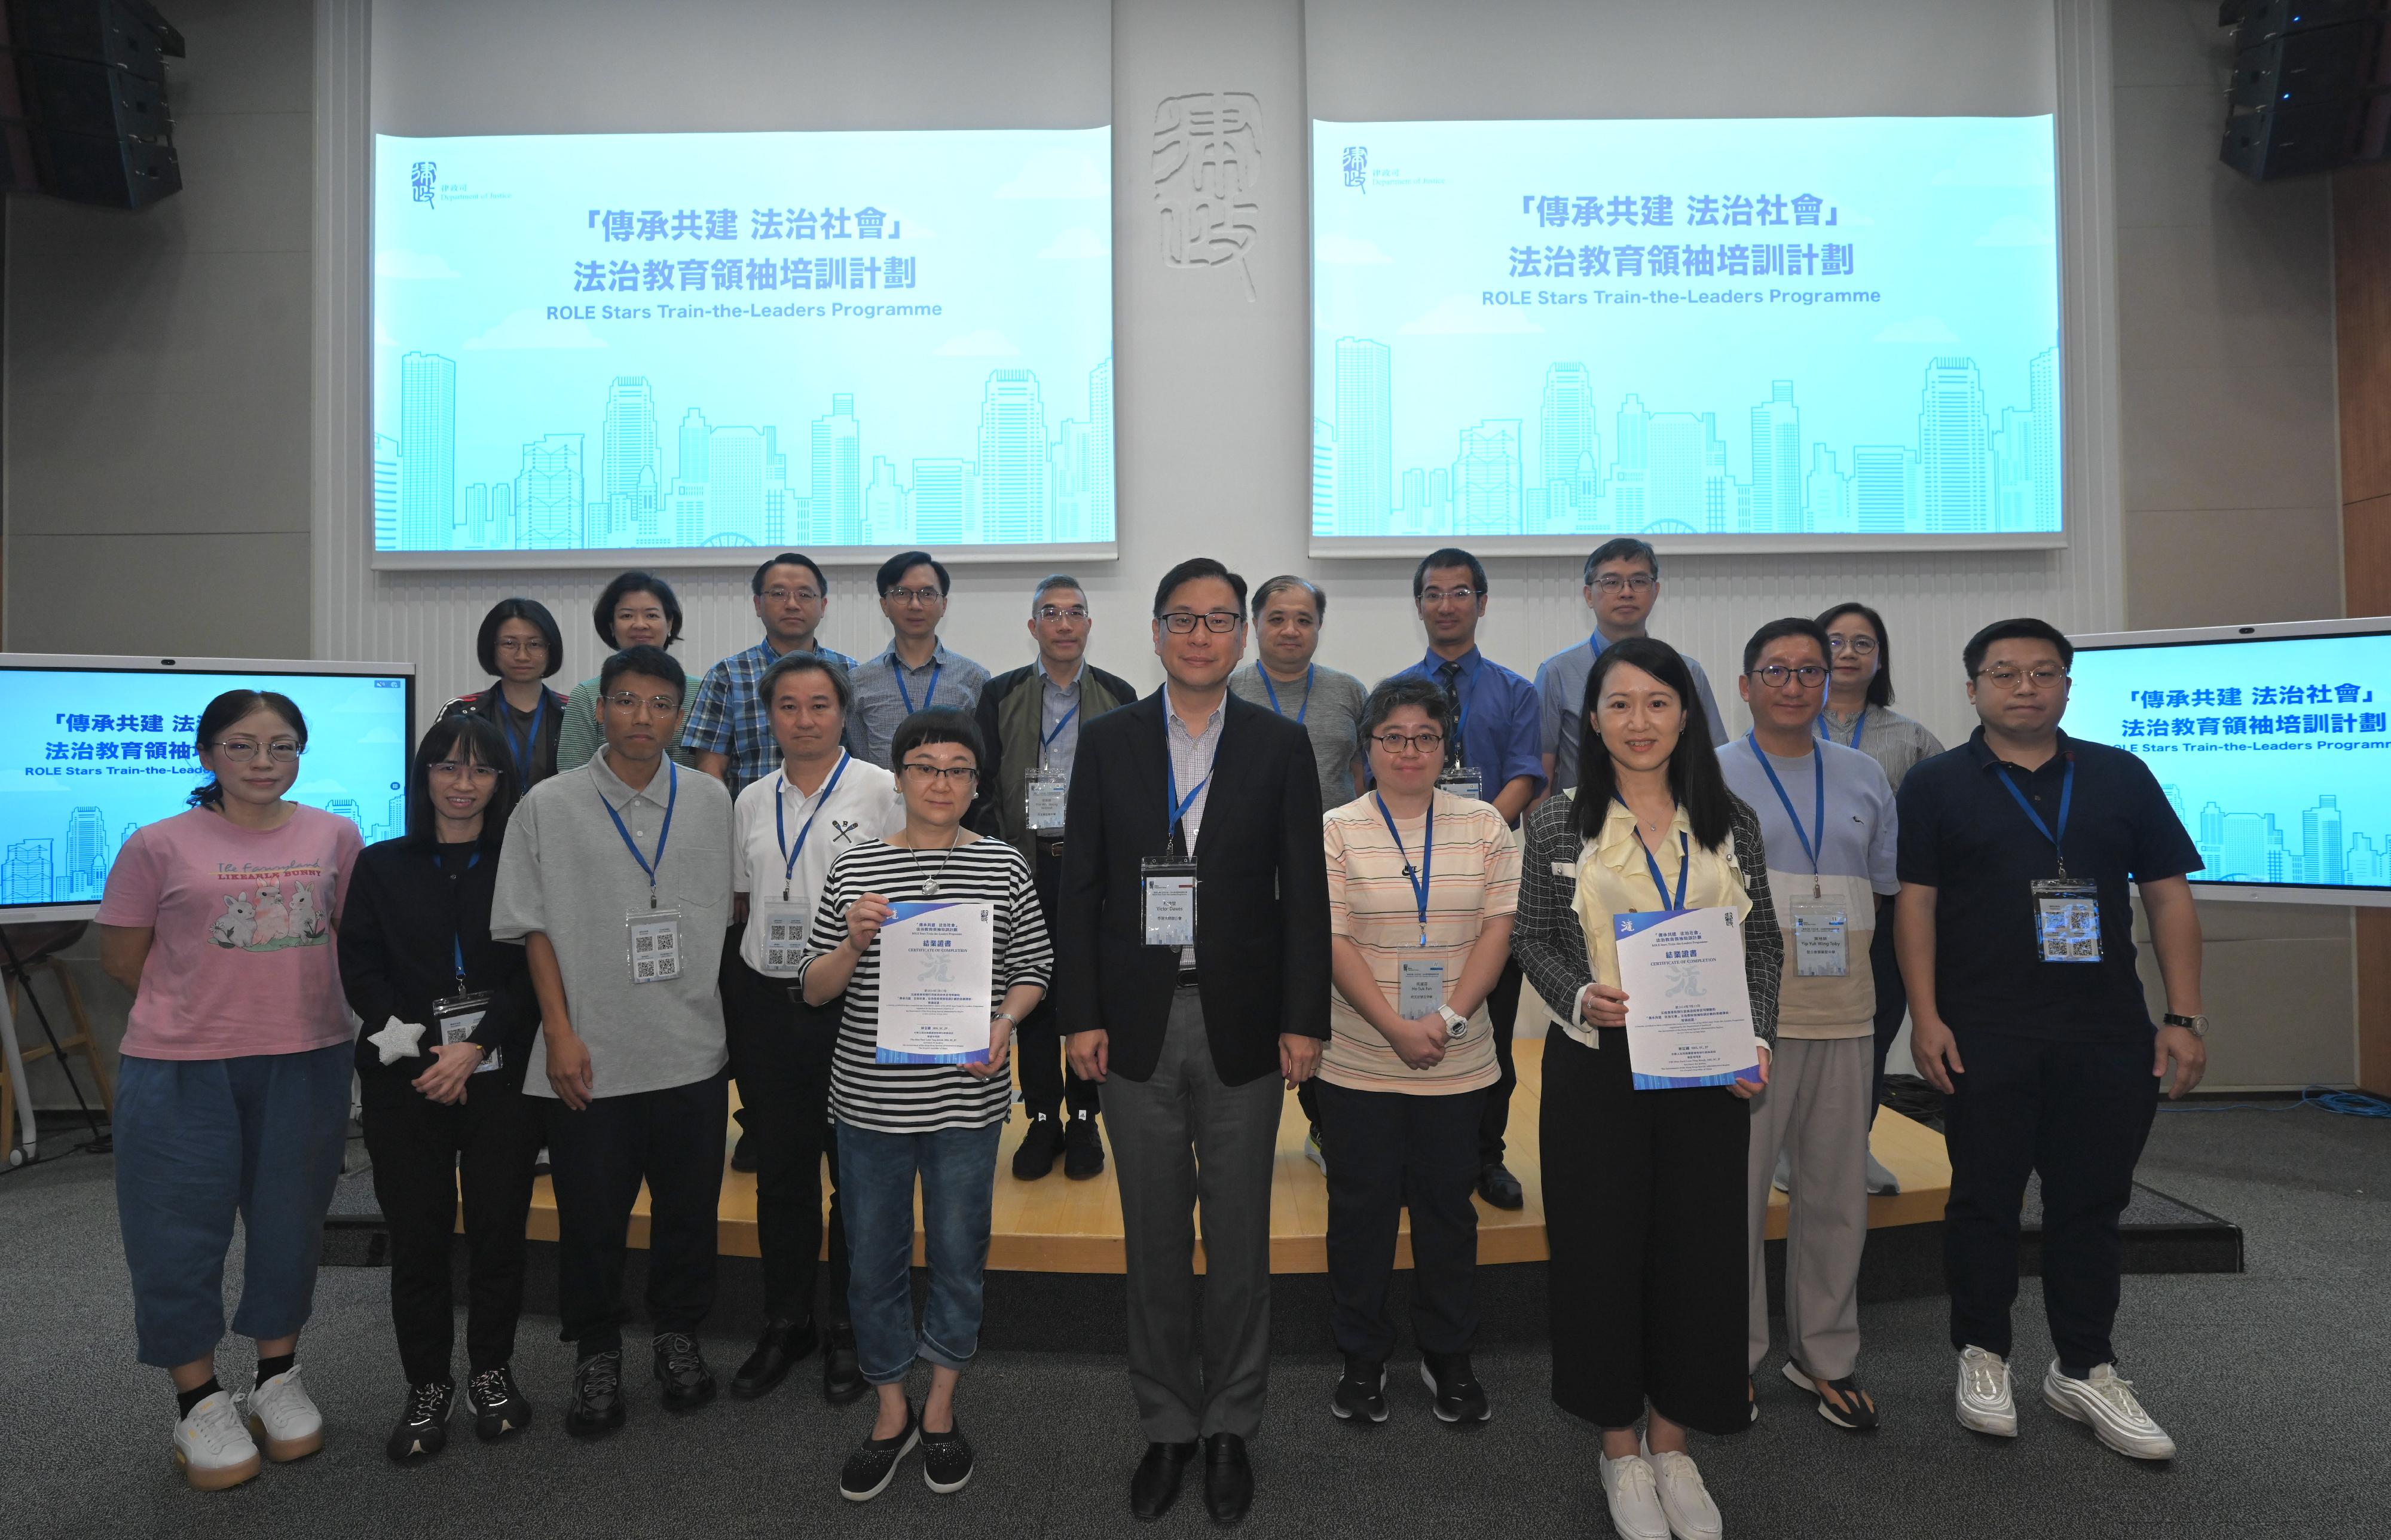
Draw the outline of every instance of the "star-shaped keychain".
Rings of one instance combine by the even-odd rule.
[[[368,1040],[377,1047],[381,1064],[389,1065],[405,1057],[420,1057],[420,1041],[427,1028],[420,1024],[401,1021],[392,1017],[381,1030],[368,1035]]]

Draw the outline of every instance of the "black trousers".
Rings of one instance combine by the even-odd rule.
[[[410,1384],[452,1381],[454,1325],[451,1261],[461,1189],[469,1268],[467,1349],[472,1372],[506,1366],[512,1356],[523,1292],[526,1223],[541,1133],[537,1111],[521,1091],[521,1070],[475,1075],[463,1103],[443,1106],[411,1088],[415,1071],[403,1064],[360,1075],[363,1129],[375,1190],[391,1238],[391,1308],[403,1372]]]
[[[1509,1104],[1517,1081],[1513,1051],[1513,1039],[1524,977],[1518,960],[1506,956],[1502,971],[1487,1000],[1499,1071],[1498,1082],[1486,1091],[1479,1137],[1479,1158],[1480,1166],[1492,1165],[1504,1160]]]
[[[1426,1353],[1467,1353],[1474,1343],[1479,1322],[1474,1302],[1477,1214],[1471,1197],[1478,1173],[1477,1144],[1486,1091],[1435,1095],[1362,1091],[1322,1082],[1318,1096],[1329,1149],[1327,1254],[1334,1336],[1340,1353],[1382,1363],[1395,1347],[1396,1334],[1388,1308],[1401,1216],[1406,1206],[1411,1213],[1412,1314],[1416,1344]]]
[[[559,1223],[559,1303],[562,1341],[575,1344],[578,1357],[620,1347],[625,1313],[621,1299],[627,1226],[643,1180],[648,1187],[651,1207],[646,1304],[654,1331],[694,1332],[710,1310],[715,1289],[718,1213],[728,1104],[728,1078],[720,1074],[679,1086],[598,1098],[577,1112],[552,1099],[546,1104],[546,1126]]]
[[[1098,1084],[1082,1079],[1069,1070],[1051,989],[1015,1031],[1014,1051],[1023,1103],[1029,1113],[1057,1116],[1066,1106],[1069,1113],[1101,1114]],[[1042,915],[1051,933],[1053,928],[1061,866],[1061,841],[1033,836],[1035,885]]]
[[[1878,922],[1869,954],[1876,1003],[1874,1021],[1874,1072],[1871,1095],[1866,1112],[1871,1128],[1876,1111],[1883,1098],[1885,1066],[1889,1051],[1904,1024],[1907,1008],[1906,988],[1899,969],[1893,929],[1893,913],[1891,905],[1880,902],[1877,914]]]
[[[1952,1178],[1945,1222],[1946,1280],[1951,1302],[1950,1340],[1955,1349],[1973,1345],[2008,1357],[2011,1350],[2010,1311],[2018,1288],[2022,1203],[2029,1172],[2040,1174],[2043,1214],[2042,1276],[2048,1325],[2062,1371],[2079,1377],[2114,1357],[2111,1335],[2120,1299],[2122,1251],[2119,1219],[2131,1196],[2132,1176],[2156,1113],[2158,1092],[2151,1040],[2053,1041],[1955,1029],[1962,1072],[1944,1105]]]
[[[1548,1272],[1554,1399],[1563,1409],[1609,1430],[1632,1425],[1648,1405],[1676,1423],[1721,1436],[1747,1429],[1746,1173],[1751,1120],[1747,1102],[1722,1087],[1639,1092],[1633,1088],[1624,1030],[1606,1030],[1598,1051],[1557,1030],[1545,1039],[1540,1130],[1550,1260]]]
[[[814,1008],[791,994],[792,981],[768,977],[748,967],[738,954],[736,930],[727,944],[720,976],[731,1074],[738,1083],[749,1150],[756,1163],[757,1231],[767,1320],[812,1320],[825,1232],[823,1188],[825,1164],[831,1187],[827,1231],[832,1318],[844,1322],[849,1266],[845,1226],[836,1188],[835,1133],[828,1112],[828,1091],[844,997]]]

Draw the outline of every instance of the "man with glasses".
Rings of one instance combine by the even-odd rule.
[[[1980,725],[1966,744],[1912,768],[1900,786],[1896,945],[1913,1020],[1912,1059],[1943,1095],[1951,1176],[1945,1250],[1959,1422],[1977,1432],[2013,1437],[2019,1431],[2009,1365],[2023,1199],[2029,1174],[2040,1175],[2043,1302],[2056,1354],[2041,1382],[2043,1402],[2133,1458],[2171,1459],[2176,1447],[2118,1373],[2111,1335],[2120,1298],[2121,1218],[2170,1060],[2175,1098],[2195,1087],[2204,1072],[2206,1019],[2201,1012],[2201,928],[2186,877],[2203,863],[2149,767],[2139,756],[2061,732],[2074,648],[2063,634],[2040,620],[2016,619],[1987,625],[1967,643],[1962,660]],[[2169,1009],[2154,1031],[2135,961],[2133,896],[2139,888]]]
[[[1029,860],[1047,929],[1053,930],[1066,827],[1067,802],[1081,729],[1089,722],[1138,698],[1134,686],[1087,662],[1084,654],[1092,622],[1086,594],[1075,576],[1057,572],[1042,579],[1032,593],[1027,628],[1039,654],[1035,662],[990,678],[980,689],[976,717],[986,752],[973,823],[979,831],[1010,843]],[[1068,1071],[1051,988],[1015,1031],[1015,1058],[1027,1127],[1011,1162],[1016,1180],[1038,1180],[1049,1174],[1059,1155],[1067,1178],[1085,1181],[1103,1173],[1105,1156],[1096,1123],[1101,1107],[1097,1085]]]
[[[782,552],[764,561],[750,577],[754,610],[764,628],[764,638],[755,646],[723,659],[708,670],[690,708],[681,747],[696,754],[698,769],[722,781],[734,799],[748,784],[775,771],[781,758],[757,687],[763,674],[778,657],[793,652],[811,652],[835,661],[854,674],[856,660],[819,643],[816,635],[826,607],[827,579],[815,560],[798,552]]]
[[[1098,1084],[1118,1170],[1126,1249],[1130,1371],[1148,1446],[1130,1487],[1136,1518],[1158,1520],[1175,1500],[1185,1466],[1203,1449],[1208,1509],[1217,1523],[1239,1522],[1254,1489],[1245,1442],[1258,1431],[1265,1400],[1269,1352],[1271,1186],[1284,1089],[1312,1076],[1329,1029],[1329,916],[1318,783],[1304,730],[1229,693],[1225,684],[1244,650],[1246,584],[1216,560],[1195,558],[1166,572],[1156,593],[1153,635],[1165,687],[1084,727],[1074,769],[1057,919],[1056,993],[1074,1072]],[[1200,1202],[1206,1262],[1199,1341],[1194,1213]]]
[[[1447,740],[1447,766],[1438,784],[1443,789],[1490,802],[1512,828],[1546,783],[1547,774],[1539,753],[1539,706],[1536,689],[1524,677],[1486,659],[1477,647],[1477,629],[1485,613],[1489,584],[1483,564],[1468,551],[1447,547],[1429,553],[1413,577],[1415,607],[1429,639],[1427,656],[1395,677],[1417,676],[1439,685],[1453,701],[1458,728]],[[1523,976],[1518,961],[1509,959],[1487,1002],[1501,1076],[1487,1094],[1480,1127],[1478,1192],[1491,1205],[1514,1212],[1524,1207],[1524,1190],[1505,1161],[1508,1105],[1517,1081],[1512,1045]]]
[[[885,652],[855,670],[854,753],[871,763],[889,767],[891,741],[898,726],[914,712],[935,705],[972,712],[989,672],[976,662],[949,651],[937,635],[951,585],[949,570],[926,552],[915,550],[891,557],[876,571],[880,609],[893,628],[892,639]]]
[[[491,936],[524,944],[543,1020],[528,1059],[524,1091],[549,1099],[546,1125],[558,1214],[558,1296],[563,1340],[574,1344],[576,1367],[565,1429],[578,1437],[601,1436],[625,1421],[620,1299],[627,1226],[643,1181],[651,1200],[646,1301],[653,1329],[653,1367],[667,1408],[688,1411],[710,1402],[717,1387],[695,1337],[712,1303],[727,1097],[725,1029],[717,983],[731,902],[732,804],[717,780],[699,773],[682,776],[665,752],[679,728],[686,681],[681,665],[658,647],[641,645],[613,654],[601,672],[601,753],[537,785],[509,818],[492,905]]]
[[[1757,813],[1785,944],[1777,1033],[1765,1088],[1752,1098],[1748,1172],[1748,1369],[1755,1376],[1770,1347],[1764,1226],[1780,1150],[1790,1157],[1792,1176],[1785,1256],[1786,1379],[1816,1398],[1819,1414],[1834,1427],[1859,1432],[1877,1426],[1875,1403],[1856,1383],[1858,1275],[1867,1229],[1866,1159],[1872,1084],[1875,994],[1868,956],[1883,897],[1895,892],[1896,823],[1892,787],[1874,758],[1816,736],[1829,674],[1828,635],[1814,620],[1790,617],[1764,624],[1747,642],[1738,689],[1752,717],[1752,730],[1718,752],[1727,788]]]
[[[1574,645],[1546,660],[1536,669],[1535,688],[1541,704],[1540,733],[1542,760],[1552,790],[1570,789],[1578,786],[1583,693],[1596,657],[1611,643],[1627,637],[1648,635],[1647,622],[1661,593],[1658,558],[1651,545],[1643,540],[1623,536],[1608,541],[1590,554],[1583,568],[1583,598],[1595,618],[1595,631],[1586,643]],[[1679,650],[1692,678],[1712,743],[1721,747],[1727,742],[1726,724],[1703,668],[1691,655]]]

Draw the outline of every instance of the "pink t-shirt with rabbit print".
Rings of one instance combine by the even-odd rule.
[[[191,1060],[303,1052],[350,1041],[353,1033],[340,983],[333,929],[363,840],[352,820],[302,804],[278,829],[249,830],[205,808],[197,808],[138,828],[117,852],[96,918],[103,925],[152,929],[154,935],[121,1051],[137,1058]]]

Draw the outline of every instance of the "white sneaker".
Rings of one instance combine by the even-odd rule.
[[[2174,1441],[2146,1412],[2133,1393],[2131,1383],[2116,1375],[2113,1364],[2097,1365],[2084,1380],[2063,1376],[2055,1358],[2046,1374],[2042,1391],[2047,1405],[2063,1416],[2089,1425],[2103,1444],[2130,1457],[2158,1461],[2173,1459],[2178,1450]]]
[[[1618,1459],[1599,1457],[1598,1467],[1611,1520],[1622,1540],[1670,1540],[1670,1523],[1658,1497],[1655,1472],[1643,1457],[1633,1456]]]
[[[2009,1367],[2002,1356],[1971,1345],[1960,1353],[1956,1398],[1957,1418],[1962,1426],[1975,1431],[2003,1437],[2016,1437],[2018,1426]]]
[[[1772,1185],[1777,1190],[1790,1193],[1792,1181],[1792,1170],[1790,1149],[1780,1151],[1773,1173]]]
[[[295,1366],[260,1384],[247,1398],[248,1426],[267,1457],[278,1462],[293,1461],[320,1450],[323,1443],[323,1419],[302,1382],[300,1367]]]
[[[253,1478],[262,1469],[259,1449],[242,1425],[230,1392],[219,1390],[203,1399],[176,1423],[174,1433],[174,1454],[190,1486],[200,1491],[221,1491]]]
[[[1327,1172],[1327,1167],[1319,1131],[1315,1127],[1307,1133],[1303,1148],[1305,1158],[1317,1167],[1325,1177]]]
[[[1901,1190],[1899,1179],[1871,1153],[1867,1156],[1865,1184],[1867,1192],[1873,1196],[1897,1195]]]
[[[1658,1498],[1670,1530],[1681,1540],[1722,1540],[1723,1521],[1691,1457],[1680,1452],[1654,1454],[1646,1445],[1644,1457],[1654,1471]]]

